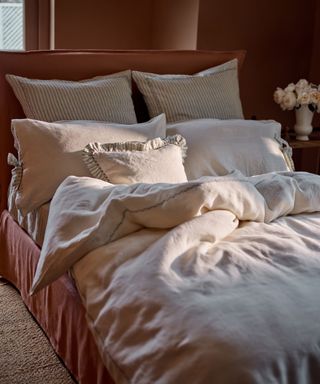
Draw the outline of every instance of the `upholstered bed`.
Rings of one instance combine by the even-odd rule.
[[[1,216],[0,229],[0,274],[18,288],[24,301],[77,381],[81,383],[317,383],[320,378],[319,328],[320,308],[320,178],[315,175],[293,172],[289,148],[279,135],[281,126],[273,121],[244,121],[239,101],[232,92],[212,91],[211,77],[217,66],[225,73],[237,73],[233,59],[242,65],[245,52],[174,51],[57,51],[51,52],[0,53]],[[103,115],[107,108],[113,109],[126,98],[108,99],[101,110],[95,109],[100,119],[89,118],[80,100],[72,109],[72,118],[64,118],[49,106],[40,119],[38,113],[46,97],[30,97],[38,108],[22,110],[19,102],[28,102],[28,79],[56,79],[72,81],[87,79],[119,81],[120,90],[127,88],[128,69],[133,70],[133,109],[126,106],[126,113]],[[197,74],[198,94],[191,97],[192,74]],[[8,152],[14,154],[8,160],[14,168],[12,181],[7,160]],[[115,139],[104,143],[104,130]],[[222,80],[214,78],[215,86],[224,86]],[[211,109],[210,103],[216,96],[218,101]],[[56,176],[56,168],[63,169],[62,175]],[[33,151],[29,141],[40,147]],[[150,100],[155,89],[156,100]],[[61,99],[55,101],[58,111]],[[154,74],[167,74],[160,79]],[[80,147],[72,147],[77,139]],[[9,203],[7,193],[10,184]]]
[[[83,308],[77,292],[71,279],[66,275],[36,296],[30,297],[29,292],[41,249],[20,226],[7,211],[7,195],[11,174],[11,168],[7,163],[8,152],[16,153],[11,132],[11,119],[24,117],[21,106],[5,78],[8,73],[34,78],[50,79],[54,78],[76,80],[117,72],[128,68],[161,73],[193,73],[203,69],[223,63],[237,57],[241,66],[245,55],[245,51],[227,52],[139,51],[49,51],[24,53],[12,52],[1,52],[0,67],[0,145],[1,205],[0,260],[0,274],[7,279],[18,288],[25,303],[48,337],[54,348],[75,378],[82,383],[104,383],[113,382],[102,362],[87,325]],[[148,119],[146,107],[140,94],[134,88],[133,95],[139,121],[144,121]]]

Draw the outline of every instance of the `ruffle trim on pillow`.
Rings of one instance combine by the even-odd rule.
[[[169,136],[165,138],[160,138],[160,137],[143,142],[135,141],[108,143],[103,144],[96,142],[90,143],[85,147],[84,151],[91,153],[112,152],[135,151],[143,151],[156,150],[170,144],[176,145],[181,147],[183,155],[185,158],[187,149],[186,140],[180,135],[178,134],[173,136]]]
[[[83,149],[82,158],[85,164],[88,168],[93,177],[98,178],[104,181],[111,182],[107,176],[103,171],[95,158],[95,155],[100,153],[115,152],[120,152],[147,151],[156,150],[169,145],[177,145],[181,148],[182,162],[185,158],[187,153],[187,146],[185,138],[178,134],[177,135],[169,136],[165,138],[160,138],[160,137],[143,142],[135,141],[108,143],[103,144],[96,142],[90,143]]]
[[[279,144],[279,147],[282,152],[286,163],[290,171],[295,171],[295,167],[292,156],[292,149],[286,140],[285,140],[278,135],[276,134],[274,138]]]
[[[7,160],[7,164],[14,167],[11,172],[12,176],[10,187],[17,190],[19,187],[21,183],[22,179],[23,169],[21,164],[17,158],[11,153],[8,153]]]
[[[110,179],[108,177],[104,172],[97,161],[94,155],[94,154],[104,152],[104,153],[107,151],[102,151],[100,143],[89,143],[85,148],[82,153],[82,159],[84,163],[87,167],[92,177],[111,183]]]

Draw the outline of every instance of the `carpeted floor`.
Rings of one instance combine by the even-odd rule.
[[[0,278],[0,384],[70,384],[74,382],[69,373],[60,361],[43,332],[36,323],[26,308],[22,301],[18,292],[10,285]]]

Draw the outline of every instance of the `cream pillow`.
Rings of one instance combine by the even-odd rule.
[[[14,136],[15,146],[19,155],[19,160],[22,166],[22,179],[18,189],[16,203],[18,208],[25,214],[37,208],[50,200],[61,182],[69,175],[82,176],[90,176],[90,173],[82,160],[82,150],[91,141],[112,142],[133,140],[142,141],[165,135],[166,124],[165,115],[161,115],[145,123],[128,125],[86,121],[51,123],[27,119],[12,120],[12,131]]]
[[[133,103],[131,96],[131,71],[128,70],[110,75],[95,77],[91,79],[79,81],[55,80],[47,80],[31,79],[13,75],[6,75],[6,77],[20,103],[27,118],[51,122],[62,120],[86,120],[107,121],[128,124],[132,124],[137,122]]]
[[[188,180],[192,180],[204,176],[223,176],[235,170],[240,170],[244,175],[249,176],[261,174],[276,171],[284,171],[293,170],[293,163],[290,154],[290,148],[284,140],[280,139],[281,129],[280,124],[274,121],[234,120],[201,119],[167,125],[167,135],[181,134],[185,139],[188,147],[188,154],[184,164]]]
[[[132,71],[132,76],[145,100],[150,116],[155,116],[161,113],[165,113],[168,122],[172,122],[202,118],[237,119],[243,118],[242,106],[240,99],[238,79],[238,61],[235,59],[221,65],[206,70],[193,75],[161,75],[136,71]]]
[[[150,183],[177,183],[186,182],[187,178],[184,170],[183,161],[186,151],[186,146],[185,139],[178,135],[163,139],[158,138],[142,142],[133,141],[128,142],[104,144],[96,143],[91,143],[86,146],[83,152],[83,159],[89,170],[93,176],[108,182],[115,184]]]

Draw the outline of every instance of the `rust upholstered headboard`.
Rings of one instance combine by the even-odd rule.
[[[31,78],[48,79],[63,79],[78,80],[129,69],[160,73],[180,73],[191,74],[238,57],[240,68],[245,56],[245,51],[161,51],[110,51],[106,50],[100,51],[71,51],[60,50],[54,51],[6,52],[0,52],[0,190],[0,212],[7,206],[7,191],[10,179],[10,169],[7,165],[7,155],[9,151],[15,153],[13,146],[13,140],[10,128],[10,122],[12,118],[23,118],[24,115],[19,103],[5,79],[5,74],[9,73]],[[141,96],[134,88],[134,102],[139,121],[145,118],[145,107],[141,101]]]

